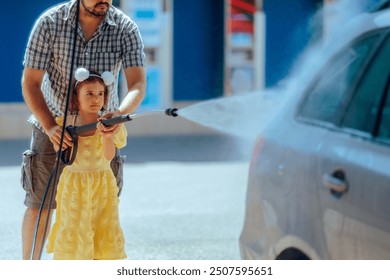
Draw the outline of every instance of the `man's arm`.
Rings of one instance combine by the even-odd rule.
[[[139,106],[142,102],[145,96],[146,92],[146,76],[144,67],[129,67],[124,70],[125,77],[127,82],[128,92],[121,103],[118,110],[120,114],[129,114],[134,112]]]
[[[60,142],[62,128],[57,125],[54,118],[51,113],[47,105],[42,93],[41,89],[41,85],[45,71],[26,67],[24,70],[22,78],[22,91],[25,102],[30,111],[32,112],[42,126],[45,132],[49,137],[54,146],[59,146]],[[70,136],[66,132],[65,134],[63,150],[67,147],[72,145],[72,141]]]
[[[144,67],[129,67],[124,70],[125,75],[127,83],[128,92],[121,103],[118,109],[114,112],[109,113],[103,116],[105,118],[109,118],[116,117],[121,115],[133,113],[139,106],[142,102],[145,96],[146,86],[146,76]],[[109,134],[114,135],[119,131],[120,125],[105,127],[101,129],[101,133],[105,133]]]

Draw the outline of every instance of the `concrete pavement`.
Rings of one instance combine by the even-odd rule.
[[[144,136],[128,137],[128,142],[126,147],[121,152],[127,156],[126,163],[133,163],[155,161],[180,161],[184,162],[221,161],[228,161],[247,160],[250,154],[252,145],[249,141],[234,137],[222,134],[202,134],[200,135],[178,135]],[[22,159],[22,153],[29,148],[29,139],[7,139],[5,140],[0,140],[0,149],[1,153],[0,160],[0,166],[20,166]]]
[[[142,137],[129,138],[128,145],[122,152],[127,155],[124,177],[125,183],[121,198],[120,207],[121,223],[125,234],[128,259],[142,260],[147,259],[166,259],[170,260],[181,259],[203,259],[207,260],[222,259],[239,259],[238,240],[243,220],[249,147],[242,147],[239,140],[223,135],[200,135],[196,136]],[[28,140],[0,141],[1,154],[0,171],[2,195],[0,199],[1,218],[0,239],[1,246],[0,259],[19,259],[21,252],[21,221],[24,211],[23,200],[24,194],[19,183],[21,154],[28,146]],[[50,259],[53,257],[44,253],[42,259]]]

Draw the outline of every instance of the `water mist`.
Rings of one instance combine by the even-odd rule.
[[[337,38],[337,28],[330,28],[324,31],[322,36],[312,35],[316,38],[323,37],[309,45],[306,49],[298,58],[288,77],[281,81],[275,88],[235,95],[227,97],[223,97],[202,102],[179,109],[179,116],[183,117],[191,121],[207,127],[251,141],[255,140],[256,136],[272,122],[281,110],[290,104],[291,98],[296,98],[295,93],[301,92],[319,68],[323,68],[333,51],[338,46],[344,38]],[[338,24],[338,28],[354,16],[359,13],[379,2],[375,0],[341,0],[335,2],[324,9],[318,11],[313,17],[311,23],[311,29],[316,30],[322,30],[323,22],[323,18],[325,14],[332,13],[330,20],[334,19]]]

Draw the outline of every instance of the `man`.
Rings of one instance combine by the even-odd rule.
[[[22,183],[26,193],[25,204],[27,208],[24,216],[22,229],[23,253],[24,260],[30,258],[36,223],[41,203],[49,177],[55,164],[56,156],[53,145],[59,146],[62,128],[57,125],[53,118],[64,115],[71,65],[74,33],[77,17],[77,9],[79,9],[79,16],[74,68],[83,67],[94,70],[100,73],[107,71],[114,73],[116,79],[109,96],[108,110],[112,112],[106,116],[111,117],[134,112],[141,103],[145,95],[146,80],[144,67],[145,61],[142,41],[137,25],[121,11],[112,6],[112,0],[80,0],[80,6],[77,0],[72,0],[53,7],[40,16],[36,22],[30,36],[25,55],[22,82],[23,97],[33,115],[29,121],[34,125],[30,150],[24,153],[22,172]],[[42,246],[42,238],[45,225],[49,212],[49,199],[46,199],[41,216],[36,238],[36,244],[32,259],[37,259]],[[117,92],[118,72],[123,67],[127,85],[127,93],[120,104]],[[121,161],[119,155],[112,162],[113,171],[117,176],[117,180],[121,183]],[[66,132],[63,141],[63,149],[72,146],[72,139]],[[111,128],[107,127],[105,132],[109,133]],[[55,208],[54,202],[51,208]]]

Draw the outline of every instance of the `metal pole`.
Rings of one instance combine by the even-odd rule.
[[[256,0],[255,5],[256,3],[256,11],[254,15],[254,89],[260,91],[265,88],[265,66],[266,60],[265,53],[266,31],[266,18],[263,9],[263,0]]]
[[[160,51],[161,61],[160,63],[162,79],[162,107],[168,107],[172,106],[173,100],[172,84],[173,70],[173,12],[173,0],[163,0],[162,23],[162,45]]]

